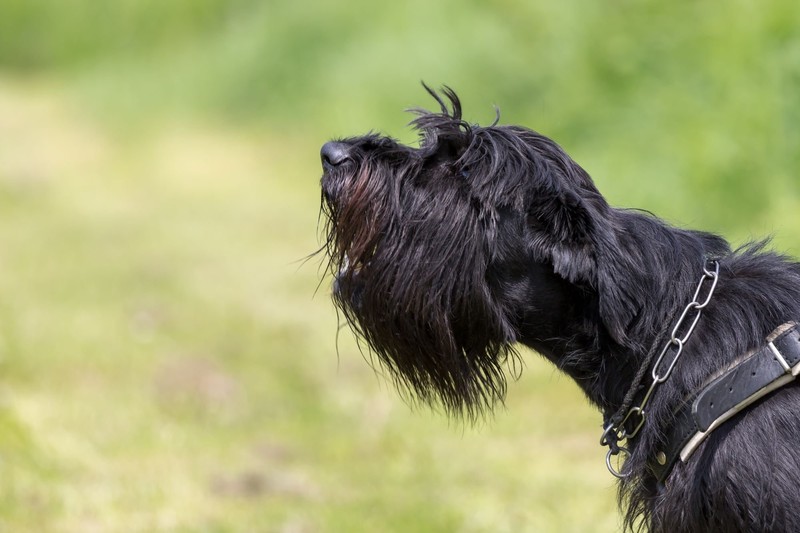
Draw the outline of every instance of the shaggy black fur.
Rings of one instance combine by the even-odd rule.
[[[630,445],[632,454],[625,467],[633,473],[619,487],[627,528],[677,532],[800,531],[800,389],[795,384],[782,388],[718,428],[685,465],[679,462],[662,486],[649,471],[648,462],[662,442],[676,407],[734,359],[763,344],[768,333],[784,322],[800,319],[800,265],[757,244],[734,251],[717,235],[674,228],[646,212],[609,207],[587,174],[552,140],[517,125],[480,127],[463,121],[459,99],[447,88],[443,98],[429,90],[441,107],[440,113],[419,110],[413,125],[422,133],[418,149],[375,134],[341,140],[323,146],[323,206],[335,302],[356,332],[401,386],[427,403],[440,402],[448,412],[473,417],[504,399],[506,363],[516,361],[515,342],[531,347],[573,378],[595,405],[608,414],[617,410],[653,340],[674,323],[674,316],[690,301],[707,258],[720,260],[720,282],[671,377],[657,390],[648,407],[648,422]]]

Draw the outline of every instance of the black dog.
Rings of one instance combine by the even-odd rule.
[[[420,110],[413,124],[423,136],[418,149],[375,134],[327,143],[322,148],[323,211],[327,220],[327,250],[334,281],[334,300],[358,335],[363,339],[400,386],[426,403],[439,403],[450,413],[474,417],[503,399],[506,388],[505,366],[516,361],[515,342],[532,347],[572,377],[605,415],[601,443],[609,447],[609,468],[621,477],[620,496],[626,511],[625,528],[658,531],[800,531],[800,389],[791,381],[800,368],[800,334],[792,321],[800,319],[800,265],[754,244],[733,252],[723,238],[707,233],[673,228],[647,213],[610,207],[587,174],[555,142],[526,128],[511,126],[480,127],[463,122],[457,95],[445,88],[450,105],[428,88],[441,107],[439,114]]]

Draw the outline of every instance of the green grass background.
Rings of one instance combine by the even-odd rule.
[[[302,260],[318,247],[318,147],[330,137],[376,130],[413,142],[403,108],[432,105],[418,82],[452,85],[462,96],[468,121],[487,123],[499,105],[503,123],[523,123],[556,139],[586,168],[613,204],[646,208],[676,224],[718,231],[737,243],[774,233],[776,249],[797,254],[800,240],[800,4],[791,0],[554,2],[513,0],[432,2],[196,0],[0,0],[0,532],[430,532],[617,531],[614,487],[598,444],[600,419],[569,380],[528,351],[521,379],[512,385],[506,407],[475,427],[408,405],[366,363],[345,329],[340,334],[317,259]]]

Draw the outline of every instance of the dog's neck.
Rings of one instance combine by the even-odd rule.
[[[604,293],[610,289],[599,284],[578,285],[566,281],[545,264],[532,265],[528,274],[527,301],[537,302],[535,306],[528,304],[518,331],[523,333],[519,341],[543,355],[575,380],[594,404],[604,411],[613,411],[618,408],[651,346],[660,333],[671,326],[670,320],[677,310],[687,304],[702,271],[705,258],[730,253],[727,243],[715,235],[678,230],[653,217],[636,212],[613,210],[617,251],[623,253],[626,259],[636,257],[635,267],[625,266],[625,275],[614,278],[614,294]],[[616,332],[607,315],[612,306],[604,305],[603,299],[618,298],[620,293],[633,300],[627,302],[638,310],[625,325],[623,335]],[[611,254],[596,259],[606,267],[615,265],[621,259]],[[668,247],[653,247],[654,233],[673,243]],[[649,232],[624,231],[627,225],[649,226]]]
[[[602,324],[592,318],[597,307],[596,296],[566,283],[553,273],[554,281],[542,305],[528,310],[523,319],[526,324],[536,324],[536,328],[522,328],[523,332],[536,331],[536,335],[523,335],[518,341],[544,356],[569,376],[580,386],[592,403],[605,411],[621,404],[625,392],[630,386],[641,356],[637,351],[623,346],[614,341]],[[538,294],[539,302],[543,295]]]

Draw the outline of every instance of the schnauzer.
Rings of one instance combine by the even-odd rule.
[[[484,128],[464,121],[457,95],[447,87],[440,94],[426,87],[442,109],[439,113],[419,110],[413,124],[422,137],[418,148],[375,134],[329,142],[322,147],[322,206],[334,301],[353,329],[403,390],[425,403],[441,405],[449,414],[476,417],[503,400],[509,366],[516,369],[518,343],[532,348],[573,378],[604,416],[600,442],[608,447],[607,466],[619,479],[625,529],[675,532],[800,531],[800,434],[800,390],[794,381],[800,366],[800,264],[766,249],[763,241],[733,251],[724,239],[710,233],[674,228],[647,212],[610,207],[587,173],[553,141],[527,128],[494,124]]]

